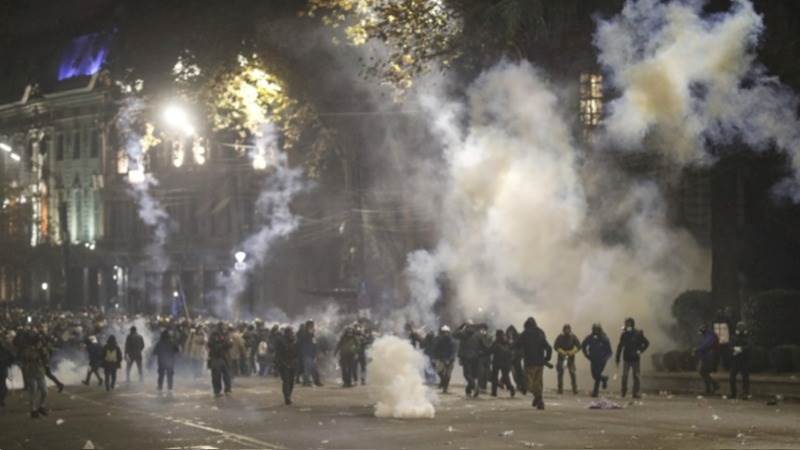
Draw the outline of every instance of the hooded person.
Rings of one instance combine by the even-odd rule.
[[[118,345],[114,335],[110,335],[107,340],[106,344],[103,348],[103,366],[105,378],[105,385],[106,391],[112,391],[116,386],[117,372],[121,367],[121,363],[123,359],[122,351]]]
[[[731,364],[729,377],[730,389],[730,398],[733,399],[737,397],[737,377],[741,374],[742,382],[742,399],[748,399],[750,394],[750,381],[749,377],[750,367],[750,357],[752,345],[750,334],[744,322],[738,322],[731,340],[730,346],[731,352]]]
[[[153,355],[157,361],[157,374],[158,372],[157,388],[160,393],[163,388],[164,380],[166,377],[168,391],[172,392],[173,386],[174,370],[177,357],[179,353],[179,346],[172,338],[168,330],[163,330],[159,340],[153,350]]]
[[[126,382],[130,383],[130,373],[133,366],[135,363],[138,373],[140,383],[143,381],[142,362],[143,352],[145,345],[143,337],[139,334],[135,326],[131,326],[127,337],[126,337],[124,349],[124,357],[126,361]]]
[[[356,371],[358,344],[357,338],[352,327],[346,327],[334,351],[334,356],[338,355],[341,369],[343,387],[353,387],[353,378]]]
[[[719,389],[719,384],[710,376],[714,369],[716,357],[716,349],[718,345],[718,339],[715,333],[706,324],[702,324],[698,331],[700,335],[700,342],[695,351],[699,365],[699,373],[705,385],[705,394],[710,395],[716,393]]]
[[[524,363],[528,389],[533,395],[532,405],[540,410],[545,408],[543,397],[543,372],[544,366],[550,366],[550,360],[552,356],[552,348],[548,342],[545,333],[537,324],[533,317],[529,317],[524,324],[524,330],[520,335],[513,347],[521,351]]]
[[[506,330],[506,337],[512,349],[512,372],[514,383],[517,389],[523,396],[528,394],[527,393],[525,374],[522,365],[522,359],[521,352],[517,349],[514,348],[514,343],[519,339],[519,333],[514,325],[510,325]]]
[[[449,326],[443,324],[434,340],[431,353],[432,360],[439,379],[439,388],[446,394],[448,390],[454,362],[457,344],[453,337]]]
[[[103,361],[104,357],[103,352],[103,347],[98,342],[97,337],[93,335],[86,338],[86,349],[89,361],[89,366],[85,380],[82,381],[83,384],[88,386],[91,380],[92,373],[94,374],[98,381],[98,386],[102,386],[104,381],[99,372],[99,371],[103,366]]]
[[[477,397],[479,393],[478,378],[479,374],[480,354],[480,336],[475,326],[470,323],[463,323],[453,335],[459,341],[458,358],[462,367],[463,375],[467,383],[465,390],[466,397]]]
[[[295,371],[297,370],[298,354],[298,348],[293,329],[290,326],[285,328],[282,334],[275,339],[275,365],[280,375],[282,382],[282,390],[285,405],[292,405],[291,397],[295,381]]]
[[[575,356],[581,349],[581,343],[572,331],[570,324],[565,324],[562,329],[562,333],[556,338],[553,347],[557,354],[557,362],[556,366],[557,372],[557,378],[558,394],[563,394],[563,382],[565,369],[569,372],[571,385],[573,394],[577,394]]]
[[[598,397],[601,384],[603,389],[607,389],[608,376],[602,375],[607,362],[613,354],[611,344],[607,336],[599,323],[594,323],[591,332],[581,343],[581,348],[584,355],[590,362],[591,375],[594,381],[594,385],[592,393],[592,397]]]
[[[214,330],[209,337],[207,346],[208,348],[208,366],[211,371],[212,379],[212,388],[215,396],[218,397],[222,395],[223,383],[225,395],[230,394],[232,390],[231,383],[229,352],[232,346],[229,338],[226,333],[224,323],[219,322]]]
[[[620,337],[615,356],[617,367],[622,359],[623,363],[623,369],[621,385],[621,396],[625,397],[627,393],[629,372],[633,374],[633,394],[634,398],[640,398],[640,368],[641,354],[646,351],[650,344],[648,339],[644,336],[644,332],[635,328],[635,322],[633,318],[626,318],[624,324],[624,329]]]
[[[497,397],[497,389],[499,384],[509,391],[511,397],[515,397],[515,388],[511,382],[510,378],[510,374],[512,362],[512,355],[511,344],[509,343],[503,330],[496,330],[495,339],[489,350],[491,357],[491,396]]]

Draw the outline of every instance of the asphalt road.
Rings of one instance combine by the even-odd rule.
[[[20,390],[13,393],[5,410],[0,410],[0,450],[33,449],[81,450],[89,439],[97,449],[235,450],[278,449],[435,449],[546,448],[575,449],[800,449],[800,404],[787,403],[769,406],[762,401],[736,401],[660,395],[645,396],[641,402],[623,404],[622,410],[589,410],[590,397],[546,393],[547,409],[539,412],[530,408],[530,399],[481,397],[470,401],[457,394],[440,396],[435,419],[399,420],[374,418],[368,385],[346,390],[331,384],[321,388],[297,388],[294,406],[283,406],[277,379],[236,379],[233,396],[214,400],[207,381],[179,384],[173,397],[158,397],[152,383],[124,385],[109,394],[96,387],[71,386],[61,395],[50,389],[51,415],[35,421],[28,417],[26,398]]]

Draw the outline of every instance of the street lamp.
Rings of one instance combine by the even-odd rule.
[[[7,153],[11,153],[12,152],[12,148],[6,143],[0,142],[0,150],[1,150]]]
[[[18,162],[21,160],[21,156],[14,152],[11,152],[10,155],[11,159]]]
[[[245,259],[246,261],[247,255],[244,251],[237,251],[234,255],[236,261],[234,267],[237,271],[241,271],[245,270],[246,266]]]
[[[195,134],[195,129],[191,122],[189,115],[183,107],[175,104],[171,104],[164,109],[163,118],[167,125],[183,133],[188,136],[191,136]]]
[[[46,282],[42,282],[41,284],[41,288],[43,291],[47,291],[49,287],[48,283]]]

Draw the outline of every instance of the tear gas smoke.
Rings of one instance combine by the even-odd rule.
[[[146,150],[142,143],[142,134],[136,124],[145,107],[143,99],[127,98],[121,106],[116,122],[116,126],[123,143],[128,159],[128,179],[129,186],[128,193],[136,200],[138,216],[153,232],[152,239],[145,250],[148,260],[146,266],[149,271],[163,272],[169,268],[170,262],[165,247],[170,231],[170,217],[159,201],[151,194],[151,189],[158,185],[157,180],[150,174],[145,173],[144,160]]]
[[[436,398],[435,394],[424,384],[423,373],[426,363],[426,358],[421,352],[413,348],[407,340],[394,336],[384,336],[377,339],[369,351],[372,362],[370,366],[370,375],[371,393],[376,401],[375,410],[375,417],[410,418],[433,418],[435,414],[434,402]]]
[[[279,149],[277,129],[271,124],[266,124],[257,139],[258,155],[268,155],[267,163],[271,163],[273,170],[266,178],[262,189],[256,202],[256,216],[262,222],[258,231],[247,237],[235,250],[245,252],[246,258],[242,266],[232,268],[230,275],[221,279],[219,293],[223,298],[224,311],[217,311],[218,314],[230,314],[237,310],[236,301],[247,286],[248,276],[254,269],[263,265],[270,256],[270,251],[278,241],[290,235],[299,226],[299,218],[292,213],[290,205],[295,196],[307,187],[302,178],[302,171],[297,168],[290,168],[286,153]]]
[[[774,146],[788,154],[796,170],[800,165],[800,122],[797,117],[798,98],[791,90],[769,75],[765,67],[756,61],[756,46],[764,28],[762,17],[756,13],[749,0],[734,0],[730,11],[718,14],[703,15],[704,1],[663,2],[655,0],[627,1],[621,15],[600,23],[595,38],[600,61],[621,96],[609,104],[609,115],[605,122],[609,141],[637,149],[646,137],[652,136],[663,152],[679,163],[695,163],[709,160],[706,143],[725,145],[740,141],[756,150]]]
[[[545,329],[558,330],[564,322],[571,322],[576,332],[588,331],[592,322],[605,321],[609,330],[627,316],[635,316],[649,328],[669,317],[669,303],[683,290],[708,284],[708,259],[686,232],[668,228],[664,204],[655,183],[626,182],[605,166],[590,159],[580,172],[576,160],[580,153],[558,107],[559,99],[529,63],[502,63],[483,74],[468,90],[466,103],[442,100],[440,96],[428,95],[421,100],[433,116],[431,122],[445,149],[448,176],[441,222],[442,236],[431,256],[410,255],[408,272],[414,275],[410,289],[419,309],[429,311],[430,298],[439,297],[435,283],[414,281],[435,279],[437,271],[446,274],[455,291],[454,310],[463,317],[484,320],[503,328],[533,314]],[[604,187],[613,178],[614,190]]]

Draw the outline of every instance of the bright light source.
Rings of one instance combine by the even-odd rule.
[[[244,262],[247,256],[247,254],[246,253],[242,251],[238,251],[234,255],[237,262],[242,263]]]
[[[43,282],[42,284],[41,282],[41,288],[43,291],[47,291],[49,287],[49,286],[47,282]]]
[[[129,183],[133,184],[137,184],[141,183],[145,181],[145,174],[143,170],[132,170],[128,172],[128,177]]]
[[[0,143],[0,150],[10,153],[12,150],[11,146],[5,143]]]
[[[21,159],[20,155],[16,154],[18,153],[11,152],[10,154],[10,158],[15,161],[20,161]]]
[[[177,298],[179,297],[179,293],[176,289],[176,291],[173,291],[173,297]]]
[[[182,107],[173,104],[166,107],[163,113],[163,118],[167,125],[180,131],[187,135],[195,135],[195,128],[191,123],[190,118],[186,111]]]
[[[27,323],[30,323],[28,324],[32,323],[32,318],[31,316],[27,316]]]

